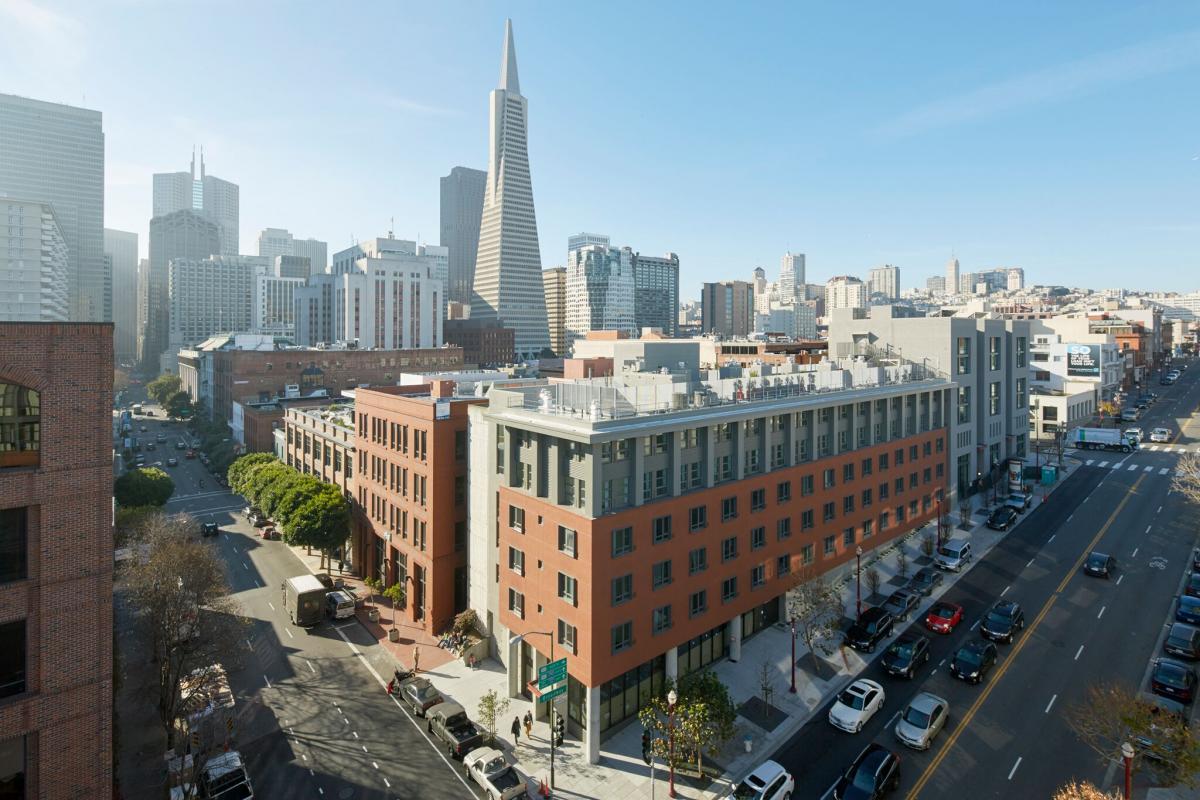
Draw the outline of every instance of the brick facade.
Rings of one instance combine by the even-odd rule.
[[[26,624],[26,692],[0,700],[0,746],[24,735],[26,743],[26,798],[107,798],[112,794],[112,674],[113,652],[112,429],[113,325],[101,323],[0,323],[0,383],[22,385],[40,392],[40,441],[35,464],[20,466],[0,458],[0,509],[27,508],[27,577],[0,584],[0,624],[23,620]]]

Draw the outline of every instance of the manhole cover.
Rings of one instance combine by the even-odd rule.
[[[338,792],[338,797],[344,800],[348,800],[354,796],[355,792],[354,788],[344,788]]]

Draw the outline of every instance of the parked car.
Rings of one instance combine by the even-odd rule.
[[[1005,504],[1019,512],[1023,512],[1029,509],[1033,500],[1032,494],[1024,492],[1015,491],[1010,493],[1005,500]]]
[[[1023,611],[1017,602],[1001,600],[996,603],[985,616],[980,628],[981,635],[994,641],[1008,643],[1013,640],[1017,631],[1023,629],[1025,620]]]
[[[1153,429],[1150,435],[1150,441],[1156,443],[1168,443],[1171,438],[1171,434],[1170,429],[1159,427]]]
[[[876,743],[872,743],[866,747],[850,765],[835,784],[833,790],[834,800],[878,800],[898,787],[900,778],[899,767],[899,757],[886,748]]]
[[[353,617],[355,612],[355,600],[351,595],[339,590],[326,592],[326,615],[334,620]]]
[[[1193,625],[1200,625],[1200,598],[1185,594],[1179,596],[1176,603],[1175,618],[1177,621]]]
[[[1192,571],[1185,586],[1185,594],[1192,597],[1200,598],[1200,571]]]
[[[216,522],[203,522],[201,528],[201,535],[205,537],[218,535],[220,531]]]
[[[1002,531],[1006,531],[1019,519],[1018,510],[1006,504],[1000,506],[993,511],[989,516],[986,524],[990,529]]]
[[[951,660],[950,671],[953,676],[974,684],[981,683],[987,672],[994,666],[997,659],[997,648],[992,642],[977,639],[970,641],[956,652]]]
[[[488,800],[511,800],[525,795],[526,791],[525,779],[506,761],[502,752],[493,748],[477,748],[464,757],[464,767],[471,779],[481,787]]]
[[[196,452],[192,449],[188,449],[185,454],[186,459],[196,459]]]
[[[796,786],[793,777],[777,762],[768,760],[751,772],[733,792],[731,796],[734,800],[789,800]]]
[[[920,596],[905,590],[897,590],[890,595],[886,601],[882,604],[882,608],[890,613],[897,620],[906,621],[920,603]]]
[[[894,729],[895,736],[906,746],[919,750],[928,750],[937,734],[944,727],[948,712],[949,704],[945,699],[927,692],[921,692],[912,699],[902,714]]]
[[[1192,661],[1200,659],[1200,628],[1180,622],[1172,624],[1163,643],[1163,649],[1165,653]]]
[[[1140,415],[1140,410],[1137,406],[1132,406],[1121,409],[1120,416],[1121,421],[1137,421]]]
[[[166,462],[168,467],[174,467],[178,466],[178,459],[174,457],[169,457]]]
[[[1084,563],[1083,568],[1084,573],[1093,576],[1106,578],[1110,578],[1116,567],[1116,562],[1114,557],[1093,550],[1087,557]]]
[[[1192,571],[1200,571],[1200,548],[1196,548],[1193,552],[1192,557]]]
[[[880,607],[867,608],[846,633],[846,642],[855,649],[867,652],[874,652],[878,642],[890,635],[893,631],[894,621],[890,613]]]
[[[181,441],[177,441],[174,449],[181,450],[187,450],[186,445]]]
[[[905,677],[911,680],[915,675],[915,669],[920,665],[928,662],[930,658],[929,639],[919,634],[910,632],[906,632],[890,645],[881,657],[881,667],[890,674]]]
[[[964,609],[959,605],[943,601],[939,601],[933,605],[927,613],[925,619],[925,626],[935,632],[949,635],[962,620]]]
[[[413,678],[403,683],[400,688],[400,699],[407,704],[416,716],[425,716],[428,709],[445,701],[445,699],[429,680],[424,678]]]
[[[923,567],[915,573],[908,583],[906,588],[923,596],[929,596],[943,582],[943,575],[938,571],[930,567]]]
[[[1176,660],[1164,658],[1159,658],[1154,661],[1151,676],[1151,689],[1153,693],[1173,699],[1185,704],[1190,705],[1194,699],[1197,680],[1197,673],[1185,664]]]
[[[427,725],[427,732],[436,737],[446,748],[448,756],[461,757],[482,744],[482,737],[475,725],[471,722],[462,706],[452,702],[441,702],[426,711]]]
[[[973,556],[972,550],[969,542],[959,538],[954,538],[945,542],[935,550],[934,560],[935,566],[944,570],[958,572],[968,563],[972,560]]]
[[[1141,755],[1158,762],[1169,762],[1174,758],[1178,743],[1185,741],[1190,737],[1188,708],[1175,700],[1148,692],[1142,692],[1137,699],[1151,720],[1148,732],[1133,735],[1132,743]]]
[[[321,584],[325,587],[328,592],[341,587],[337,587],[333,578],[327,573],[314,573],[314,575]]]
[[[858,733],[883,706],[886,698],[883,687],[876,682],[868,679],[857,679],[838,694],[828,713],[829,722],[835,727],[850,733]]]

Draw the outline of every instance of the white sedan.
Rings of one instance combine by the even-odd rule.
[[[885,693],[883,687],[877,682],[867,679],[858,679],[839,694],[830,709],[828,717],[831,724],[839,729],[852,733],[858,733],[883,706],[885,701]]]
[[[1150,435],[1150,441],[1157,443],[1168,443],[1171,437],[1171,433],[1169,429],[1161,428],[1162,427],[1153,429]]]

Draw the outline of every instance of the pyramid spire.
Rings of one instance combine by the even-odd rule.
[[[518,94],[520,91],[511,19],[506,19],[505,40],[503,49],[500,78],[498,88]]]

